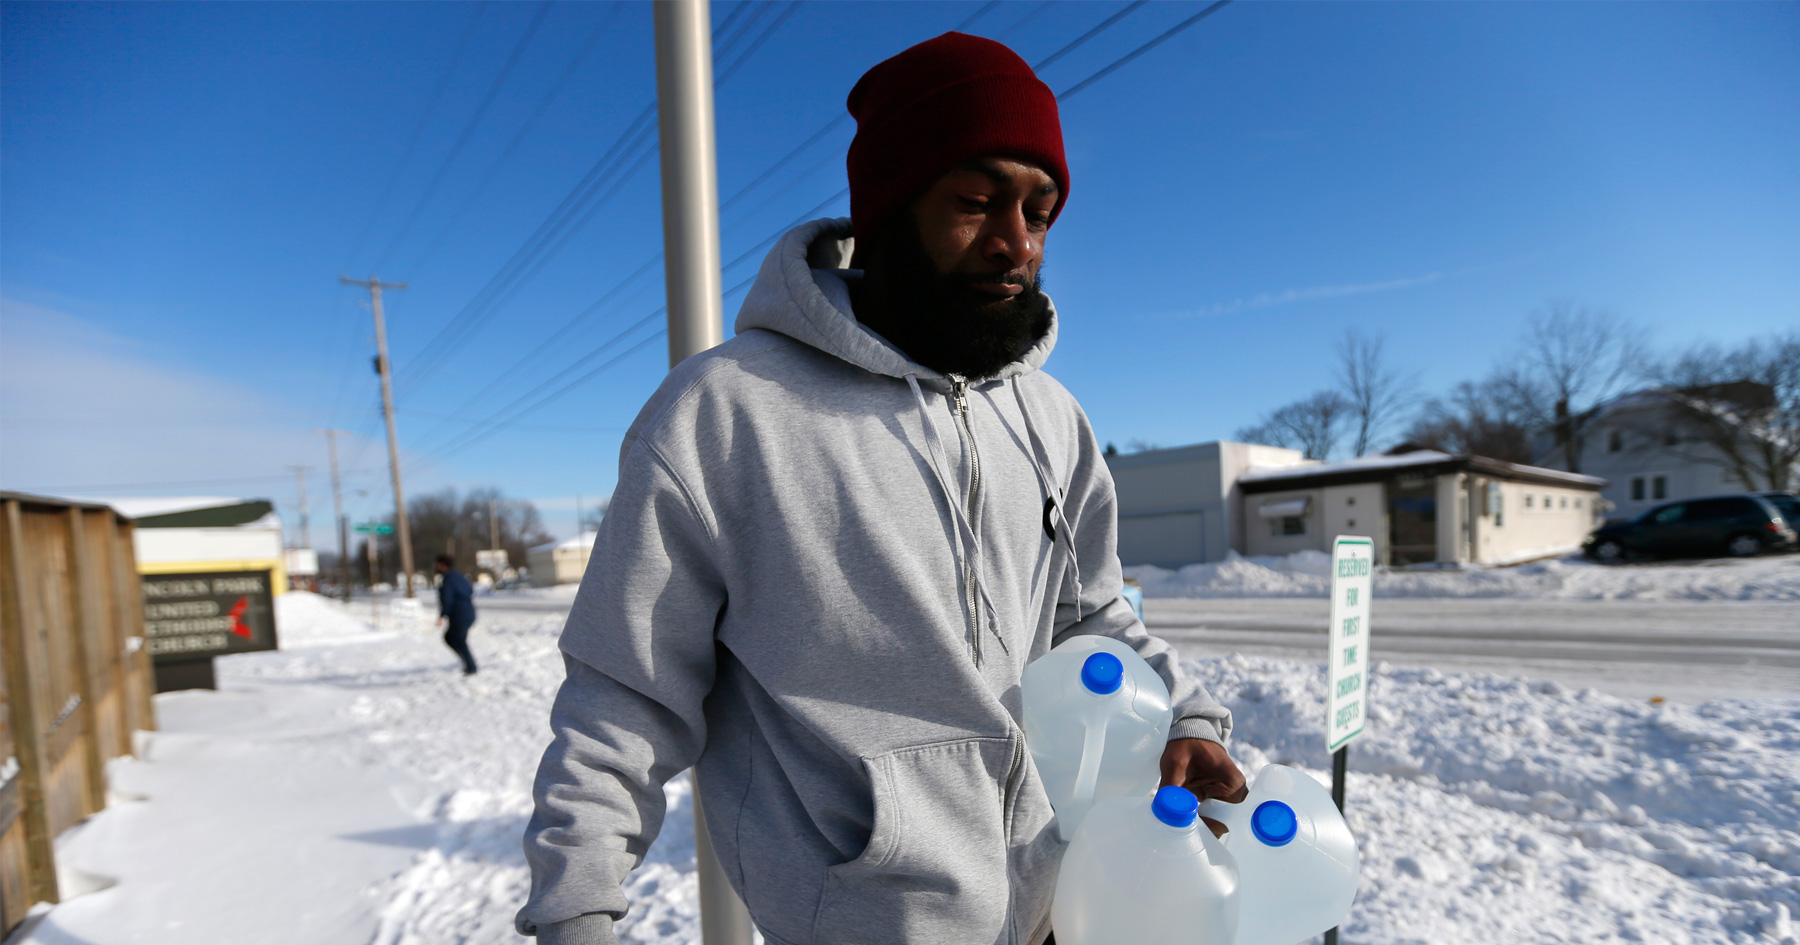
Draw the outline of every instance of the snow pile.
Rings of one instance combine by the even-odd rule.
[[[1507,941],[1530,929],[1533,941],[1775,942],[1793,934],[1787,917],[1800,912],[1800,700],[1736,700],[1689,707],[1643,703],[1504,677],[1394,669],[1379,663],[1373,672],[1370,729],[1350,747],[1349,817],[1363,847],[1363,882],[1345,942]],[[1234,656],[1188,664],[1236,714],[1233,753],[1249,772],[1271,761],[1302,766],[1328,784],[1330,762],[1323,748],[1323,667]]]
[[[1722,559],[1674,564],[1599,565],[1576,555],[1508,567],[1468,567],[1458,570],[1378,570],[1374,577],[1374,594],[1379,597],[1522,597],[1572,599],[1745,600],[1800,601],[1800,554],[1742,559]],[[1286,556],[1245,557],[1232,552],[1224,561],[1186,566],[1177,571],[1146,565],[1125,568],[1126,575],[1137,579],[1148,597],[1327,597],[1329,589],[1329,555],[1310,549]]]
[[[380,638],[381,630],[370,622],[371,612],[367,603],[358,608],[347,608],[338,602],[312,593],[302,591],[285,593],[274,599],[278,646],[284,647],[303,647]]]
[[[466,680],[432,631],[345,634],[360,607],[291,594],[282,603],[285,633],[342,642],[220,659],[221,692],[159,696],[166,731],[150,737],[149,760],[117,763],[114,782],[142,798],[122,800],[58,840],[65,866],[120,882],[57,906],[22,941],[34,943],[256,941],[264,945],[363,940],[385,945],[514,945],[511,920],[530,883],[518,840],[530,811],[529,785],[547,735],[547,710],[562,676],[558,613],[484,611],[471,638],[482,672]],[[1771,699],[1660,706],[1500,677],[1376,666],[1369,733],[1352,745],[1349,809],[1365,855],[1362,890],[1343,939],[1347,944],[1470,941],[1640,941],[1687,945],[1791,941],[1800,904],[1800,700]],[[1233,751],[1250,774],[1272,760],[1296,765],[1327,781],[1321,731],[1323,674],[1319,665],[1233,656],[1188,664],[1238,716]],[[627,885],[633,911],[619,927],[625,943],[680,945],[699,942],[689,781],[670,782],[665,829]]]

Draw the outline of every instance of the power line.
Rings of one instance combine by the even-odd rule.
[[[1054,63],[1108,29],[1144,5],[1149,0],[1135,0],[1097,25],[1034,65],[1034,71],[1041,70]]]
[[[459,64],[487,3],[477,4],[453,49],[450,60],[433,91],[393,172],[374,205],[368,220],[354,241],[345,268],[349,268],[359,253],[363,243],[374,226],[398,182],[420,140],[431,115],[440,100]]]
[[[551,9],[550,0],[544,0],[479,104],[400,227],[373,267],[378,270],[384,266],[407,235],[442,183],[449,169],[466,146]]]
[[[606,17],[598,24],[574,58],[482,177],[470,191],[465,199],[438,234],[413,264],[414,271],[432,256],[491,182],[501,167],[505,165],[581,66],[624,7],[619,4],[612,4]]]
[[[1057,95],[1059,101],[1066,100],[1172,37],[1183,31],[1227,5],[1232,0],[1217,0],[1198,13],[1182,21],[1161,34],[1111,63]]]
[[[407,382],[415,385],[435,371],[552,259],[594,215],[654,153],[654,101],[647,106],[608,151],[520,249],[465,307],[431,338],[404,375]],[[740,64],[756,52],[799,5],[796,0],[780,18],[753,41],[733,65]],[[721,53],[728,56],[749,32],[756,19],[753,15],[737,33],[718,43]],[[594,196],[606,183],[608,177],[616,178],[611,188],[596,201]],[[619,171],[630,153],[642,149],[629,168]],[[620,151],[625,144],[624,152],[603,172],[610,156]],[[715,31],[716,40],[725,24]],[[592,203],[584,212],[579,208]]]
[[[715,87],[724,84],[743,65],[752,57],[755,53],[800,7],[801,0],[792,0],[781,14],[728,66],[718,74],[714,80]],[[748,26],[743,32],[748,33]]]
[[[626,328],[555,375],[433,451],[430,457],[441,460],[517,423],[520,418],[571,391],[666,333],[661,331],[639,341],[626,351],[527,404],[521,404],[602,354],[664,312],[660,308]],[[1225,6],[1231,0],[1218,0],[1195,15],[1179,23],[1057,95],[1059,102],[1081,91]],[[722,271],[732,269],[776,241],[789,230],[848,194],[847,186],[722,267]],[[1046,59],[1039,66],[1056,60],[1108,29],[1144,4],[1141,0],[1116,13]],[[754,275],[722,293],[729,296],[754,283]],[[812,144],[835,125],[834,121],[807,141]],[[768,171],[744,188],[740,195],[769,177]],[[777,164],[791,161],[806,145],[792,151]],[[965,22],[965,26],[992,8],[992,2]]]

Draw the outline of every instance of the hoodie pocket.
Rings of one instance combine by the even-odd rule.
[[[865,760],[873,792],[874,823],[867,849],[856,859],[827,869],[813,931],[813,945],[900,945],[904,943],[984,943],[1001,941],[1007,926],[1009,907],[1008,847],[1002,792],[1014,753],[1007,738],[969,738],[902,749]]]

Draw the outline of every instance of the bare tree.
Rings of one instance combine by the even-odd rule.
[[[1752,340],[1730,350],[1711,344],[1697,346],[1671,359],[1656,371],[1669,429],[1645,432],[1661,433],[1666,450],[1689,460],[1721,468],[1749,490],[1790,490],[1800,486],[1800,330]]]
[[[528,548],[551,540],[534,505],[525,500],[507,498],[497,487],[481,487],[462,494],[451,488],[412,497],[408,503],[408,514],[414,545],[424,556],[426,562],[439,553],[451,554],[462,568],[474,565],[474,551],[487,548],[490,538],[488,511],[490,500],[494,502],[500,544],[515,566],[525,564]],[[397,560],[397,537],[382,536],[379,550],[384,561]]]
[[[1625,392],[1626,387],[1642,378],[1649,366],[1643,331],[1613,313],[1579,307],[1568,301],[1554,301],[1532,314],[1516,362],[1499,374],[1498,392],[1507,402],[1507,413],[1524,418],[1531,426],[1551,431],[1558,458],[1573,472],[1580,472],[1581,438],[1603,404]]]
[[[1351,403],[1335,391],[1320,391],[1298,401],[1279,407],[1254,425],[1242,428],[1235,435],[1240,441],[1300,449],[1308,459],[1328,460],[1343,433],[1351,414]]]
[[[1387,365],[1384,356],[1385,338],[1381,336],[1369,337],[1353,328],[1347,330],[1337,346],[1337,379],[1344,398],[1348,403],[1350,432],[1352,437],[1351,456],[1361,456],[1369,452],[1378,436],[1396,420],[1403,407],[1412,399],[1417,382],[1416,375],[1403,373]]]
[[[1497,374],[1481,382],[1462,382],[1447,396],[1428,400],[1404,436],[1410,445],[1456,454],[1471,454],[1523,464],[1532,463],[1531,426],[1508,395],[1511,379]]]

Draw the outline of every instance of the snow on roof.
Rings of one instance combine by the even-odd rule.
[[[1261,481],[1398,468],[1451,461],[1457,458],[1449,454],[1433,450],[1420,450],[1397,455],[1375,454],[1337,462],[1304,461],[1298,464],[1278,466],[1253,466],[1238,478],[1242,481]]]
[[[529,552],[562,549],[588,549],[593,546],[597,538],[597,531],[590,530],[582,533],[572,538],[549,542],[528,549]]]

